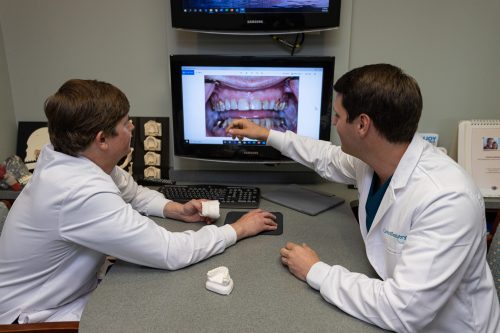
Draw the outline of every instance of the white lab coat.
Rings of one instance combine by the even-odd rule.
[[[500,316],[499,303],[490,271],[485,258],[486,250],[486,231],[484,201],[477,187],[463,169],[447,156],[419,137],[415,136],[400,162],[379,207],[369,232],[367,234],[365,206],[373,175],[373,169],[358,159],[343,153],[339,147],[326,142],[298,136],[291,132],[282,133],[271,131],[268,143],[289,157],[313,169],[324,178],[337,182],[356,184],[359,190],[359,222],[362,236],[365,242],[368,259],[382,280],[370,278],[337,265],[330,266],[323,262],[315,263],[306,277],[310,287],[317,289],[326,300],[353,316],[383,328],[400,332],[500,332]]]
[[[74,157],[54,151],[52,145],[47,145],[42,151],[32,179],[16,200],[7,217],[0,240],[0,324],[9,324],[19,316],[19,323],[49,321],[79,320],[90,293],[97,285],[97,274],[106,254],[134,263],[164,269],[175,269],[189,265],[221,252],[236,241],[236,232],[229,226],[206,226],[195,232],[172,233],[159,226],[145,215],[163,216],[163,208],[168,201],[160,193],[137,185],[127,173],[116,167],[109,176],[93,162],[83,157]]]

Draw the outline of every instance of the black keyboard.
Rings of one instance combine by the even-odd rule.
[[[166,198],[177,202],[184,203],[192,199],[198,199],[219,200],[221,208],[234,208],[251,209],[259,207],[260,197],[260,188],[249,186],[214,185],[203,184],[189,185],[173,185],[167,184],[159,187],[158,191],[162,193]]]

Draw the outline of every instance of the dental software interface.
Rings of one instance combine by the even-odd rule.
[[[290,130],[298,134],[318,139],[319,135],[322,91],[323,68],[251,67],[222,67],[200,66],[182,66],[182,77],[184,136],[186,142],[197,144],[225,144],[238,143],[226,134],[226,128],[232,120],[239,118],[247,118],[259,125],[275,130],[282,131]],[[266,144],[254,140],[244,139],[254,144]]]

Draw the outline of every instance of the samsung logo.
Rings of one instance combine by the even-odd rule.
[[[260,153],[253,151],[243,151],[242,154],[247,155],[257,155]]]
[[[264,24],[264,21],[262,20],[247,20],[247,24]]]

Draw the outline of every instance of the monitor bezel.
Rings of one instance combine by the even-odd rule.
[[[214,144],[188,144],[184,142],[184,127],[181,66],[222,66],[277,67],[311,67],[324,69],[322,88],[319,134],[319,140],[330,141],[331,117],[333,98],[333,81],[335,58],[327,56],[322,57],[244,56],[202,55],[170,55],[170,70],[171,82],[174,154],[179,157],[203,160],[234,162],[278,163],[290,160],[272,147],[264,145],[236,145]]]
[[[260,13],[248,12],[235,14],[229,13],[202,13],[184,12],[183,7],[183,1],[171,1],[171,20],[173,28],[194,31],[214,33],[239,34],[278,34],[307,32],[327,30],[337,28],[340,23],[340,16],[341,0],[329,0],[328,12],[258,12]]]

